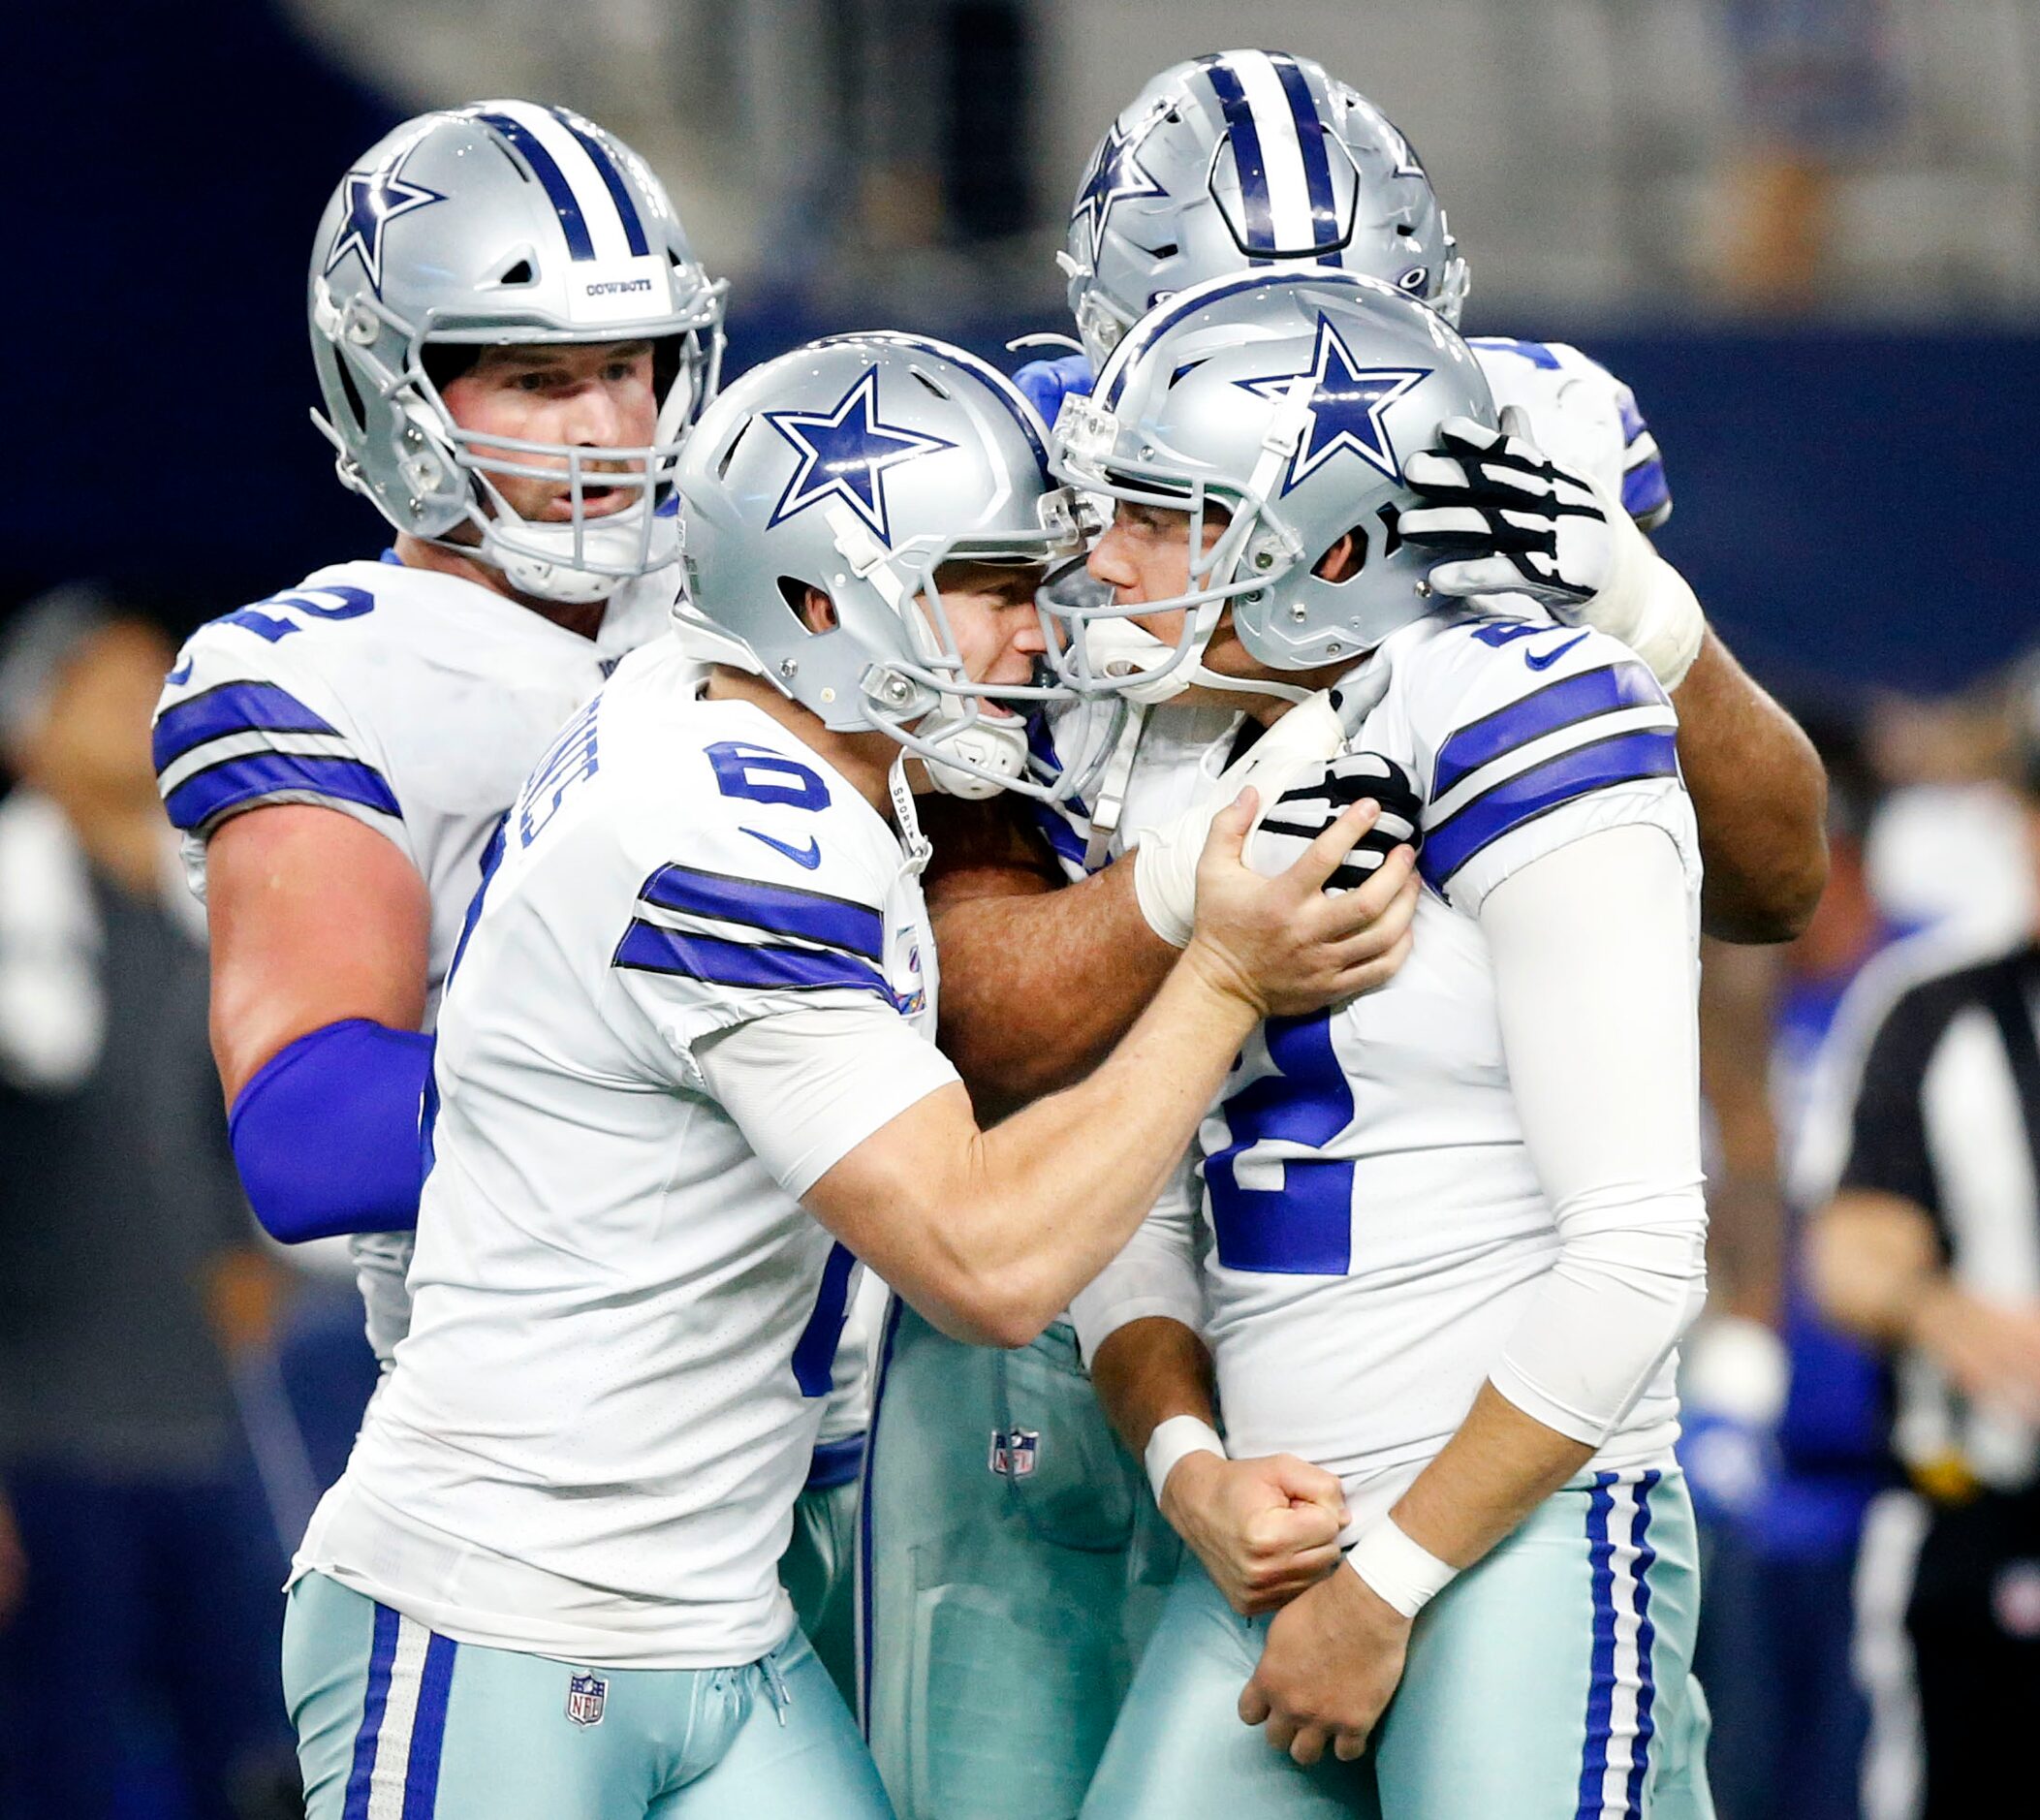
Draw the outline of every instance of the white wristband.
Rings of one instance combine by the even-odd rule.
[[[1154,1496],[1158,1505],[1170,1472],[1187,1455],[1204,1452],[1227,1459],[1223,1441],[1211,1426],[1195,1416],[1181,1415],[1164,1420],[1152,1432],[1145,1450],[1144,1462]]]
[[[1391,1519],[1384,1516],[1346,1551],[1345,1562],[1388,1604],[1405,1617],[1412,1617],[1455,1578],[1459,1571],[1433,1555],[1411,1538]]]

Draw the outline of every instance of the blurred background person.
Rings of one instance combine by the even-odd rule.
[[[15,785],[0,806],[0,1485],[9,1516],[0,1525],[0,1810],[14,1820],[102,1820],[154,1791],[148,1810],[208,1820],[286,1813],[291,1756],[275,1668],[284,1557],[242,1434],[233,1359],[262,1340],[267,1275],[235,1182],[207,1042],[204,939],[156,798],[147,729],[172,646],[159,629],[88,588],[66,588],[28,607],[0,640],[0,745]]]
[[[1924,1746],[1924,1780],[1916,1752],[1888,1738],[1866,1787],[1872,1820],[1922,1812],[1930,1820],[1992,1810],[2010,1789],[2007,1748],[2025,1749],[2040,1703],[2040,921],[1979,957],[1973,927],[1899,946],[1866,973],[1837,1017],[1838,1039],[1852,1044],[1840,1098],[1849,1108],[1846,1148],[1834,1194],[1815,1218],[1809,1258],[1812,1291],[1831,1319],[1891,1355],[1896,1372],[1891,1441],[1914,1487],[1878,1502],[1864,1548],[1865,1649],[1883,1730],[1916,1716]],[[2040,686],[2028,669],[2012,707],[2027,876],[2040,875]],[[1888,1620],[1901,1616],[1906,1649],[1894,1648]]]

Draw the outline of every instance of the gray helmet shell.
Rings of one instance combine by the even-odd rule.
[[[1235,50],[1182,62],[1156,76],[1117,118],[1094,151],[1073,207],[1065,255],[1070,305],[1095,368],[1125,330],[1156,303],[1195,284],[1265,263],[1312,262],[1370,276],[1430,303],[1457,324],[1468,275],[1424,169],[1408,141],[1374,105],[1309,59],[1275,51]]]
[[[326,409],[313,418],[336,448],[342,483],[367,496],[397,530],[439,541],[465,524],[480,532],[480,554],[528,591],[559,599],[595,599],[673,556],[671,521],[659,516],[682,434],[719,377],[724,287],[706,277],[662,187],[638,155],[593,123],[564,110],[498,100],[422,115],[400,126],[365,153],[333,193],[316,234],[307,288],[311,341]],[[596,343],[645,338],[668,348],[655,441],[647,448],[588,450],[491,436],[482,447],[454,422],[423,360],[428,344]],[[492,483],[492,475],[557,477],[563,468],[571,478],[571,522],[535,524],[517,518]],[[627,511],[586,514],[583,486],[636,492]]]
[[[1073,502],[1051,486],[1044,430],[1031,406],[1000,372],[962,349],[907,334],[875,332],[823,338],[751,370],[723,391],[703,415],[677,466],[687,590],[676,616],[694,650],[761,674],[834,731],[881,730],[957,777],[1050,796],[1062,791],[1026,781],[1023,723],[980,713],[984,703],[1041,703],[1064,693],[1051,685],[983,685],[968,677],[936,583],[936,569],[953,559],[1045,564],[1079,548]],[[800,611],[809,586],[831,598],[836,624],[816,633]],[[975,737],[995,728],[1003,737],[987,744]]]
[[[1169,656],[1169,670],[1195,665],[1226,606],[1246,650],[1272,669],[1303,670],[1353,659],[1428,610],[1428,554],[1397,537],[1399,512],[1420,503],[1399,478],[1405,457],[1433,445],[1440,421],[1459,414],[1492,425],[1496,411],[1477,359],[1440,315],[1406,293],[1365,276],[1314,267],[1219,278],[1182,293],[1139,322],[1107,361],[1092,397],[1066,399],[1054,431],[1053,471],[1074,486],[1128,502],[1191,513],[1190,550],[1202,550],[1204,518],[1214,501],[1229,518],[1212,550],[1192,556],[1190,593],[1135,607],[1065,606],[1073,684],[1084,688],[1112,671],[1097,650],[1129,616],[1185,608],[1183,639]],[[1339,582],[1319,578],[1312,569],[1346,532],[1358,539],[1359,568]]]

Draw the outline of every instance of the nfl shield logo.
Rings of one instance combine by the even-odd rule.
[[[594,1673],[571,1675],[566,1702],[567,1716],[579,1726],[591,1727],[602,1722],[606,1703],[607,1681]]]
[[[992,1473],[1015,1480],[1029,1476],[1036,1470],[1040,1439],[1038,1431],[1016,1428],[1009,1430],[993,1430],[989,1464]]]

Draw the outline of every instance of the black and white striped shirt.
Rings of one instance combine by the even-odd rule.
[[[1913,978],[1867,1031],[1838,1189],[1895,1194],[1919,1205],[1932,1220],[1943,1258],[1961,1287],[1988,1300],[2040,1302],[2040,943],[2029,942],[2006,955],[1954,964]],[[2040,1478],[2040,1432],[2007,1415],[1968,1405],[1927,1360],[1905,1355],[1898,1363],[1894,1446],[1908,1467],[1930,1476],[1954,1465],[1982,1485],[2003,1491],[2023,1489]]]

